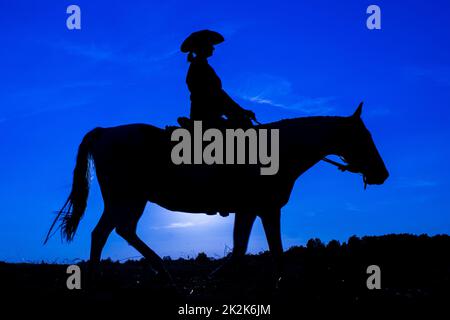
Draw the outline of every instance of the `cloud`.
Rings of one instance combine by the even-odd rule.
[[[418,178],[420,179],[402,178],[398,178],[395,182],[395,186],[398,188],[430,188],[438,186],[439,184],[437,181],[424,179]]]
[[[346,202],[345,205],[345,209],[346,211],[355,212],[362,212],[362,210],[353,203],[349,202]]]
[[[113,61],[117,59],[117,55],[112,51],[106,48],[101,48],[95,44],[87,45],[80,45],[69,43],[64,43],[61,47],[63,50],[72,55],[82,56],[88,58],[95,60],[104,61]]]
[[[213,227],[215,227],[233,224],[233,219],[223,219],[218,215],[196,214],[187,214],[183,212],[171,211],[167,209],[158,206],[154,206],[152,210],[156,209],[160,213],[163,220],[159,220],[156,224],[151,226],[148,228],[155,230],[183,229],[198,228],[196,231],[212,230]]]
[[[273,100],[273,98],[277,98],[285,96],[292,94],[292,86],[291,82],[284,78],[268,74],[246,73],[241,75],[236,83],[240,83],[239,89],[238,87],[235,93],[237,93],[244,98],[257,97],[264,99]]]
[[[276,103],[269,99],[258,97],[260,96],[255,96],[253,97],[244,97],[244,99],[246,99],[249,101],[260,104],[264,104],[273,106],[278,107],[284,107],[284,105]]]
[[[446,66],[443,66],[439,68],[423,67],[413,66],[415,67],[409,67],[405,68],[404,72],[407,77],[421,81],[425,81],[434,83],[443,86],[450,86],[450,68]]]
[[[95,87],[95,88],[100,87],[105,87],[113,85],[113,82],[109,81],[81,81],[77,82],[72,82],[64,84],[61,85],[61,88],[66,89],[80,88]]]
[[[140,52],[126,53],[116,49],[112,49],[106,46],[102,46],[95,44],[80,44],[64,42],[58,45],[58,48],[62,48],[67,53],[71,55],[79,56],[96,61],[103,61],[108,62],[129,64],[142,66],[143,64],[156,63],[170,58],[179,52],[178,48],[169,49],[156,55],[150,55],[144,52]]]
[[[207,224],[205,223],[207,222],[199,221],[201,222],[196,221],[198,222],[186,221],[188,222],[173,222],[166,225],[158,226],[153,226],[149,228],[155,230],[170,229],[180,229],[196,227]]]
[[[217,30],[219,32],[224,36],[226,40],[238,33],[238,31],[242,29],[245,25],[246,24],[238,24],[230,22],[224,22],[226,23],[220,22],[218,22],[209,27],[213,30]]]
[[[323,115],[330,114],[335,108],[330,105],[337,99],[334,97],[297,97],[298,101],[292,104],[285,106],[286,109],[297,110],[309,115],[313,114],[318,115]]]
[[[0,104],[8,106],[0,114],[0,123],[8,121],[21,119],[35,116],[44,113],[69,109],[86,106],[93,101],[87,93],[81,97],[72,97],[68,101],[67,96],[73,92],[71,90],[82,87],[85,88],[89,87],[95,89],[112,85],[111,81],[83,81],[81,82],[70,82],[55,84],[50,84],[46,86],[37,86],[25,88],[21,88],[6,95],[1,97]]]
[[[176,223],[172,223],[164,227],[165,228],[170,229],[185,228],[194,226],[195,224],[191,222],[174,222]]]
[[[392,111],[390,108],[382,107],[372,107],[367,110],[367,114],[370,116],[375,117],[379,117],[391,115]]]
[[[296,94],[292,89],[292,83],[286,79],[268,74],[245,74],[236,83],[241,83],[240,87],[234,90],[236,95],[245,100],[253,103],[263,105],[295,111],[308,115],[323,115],[331,113],[334,109],[333,104],[336,99],[335,97],[309,97]]]
[[[305,216],[310,217],[315,217],[317,216],[317,212],[315,211],[308,211],[304,213]]]
[[[306,115],[326,115],[331,113],[335,108],[331,104],[335,101],[335,97],[306,97],[296,96],[295,99],[297,101],[290,103],[279,103],[279,101],[284,99],[272,99],[268,98],[263,95],[251,96],[244,95],[240,98],[258,104],[281,108],[288,110],[301,112]]]
[[[57,105],[56,105],[41,107],[38,109],[34,110],[24,113],[15,115],[8,118],[6,118],[0,119],[0,123],[8,121],[15,120],[23,119],[39,115],[43,113],[66,110],[85,106],[89,104],[90,100],[85,99],[83,100],[75,101],[68,103]]]
[[[75,108],[83,107],[89,104],[91,101],[87,99],[80,99],[80,100],[69,102],[71,103],[63,103],[56,105],[51,105],[41,106],[38,108],[20,113],[17,113],[4,118],[0,118],[0,124],[9,121],[16,121],[21,119],[25,119],[31,117],[37,116],[41,114],[46,113],[57,111],[67,110]]]

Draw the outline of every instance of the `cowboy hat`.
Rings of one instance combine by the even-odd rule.
[[[186,38],[183,42],[181,46],[181,51],[185,53],[191,52],[200,47],[207,45],[215,45],[224,42],[224,37],[220,34],[214,31],[208,30],[202,30],[200,31],[194,32]]]

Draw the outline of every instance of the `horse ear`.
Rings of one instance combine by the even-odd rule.
[[[361,118],[362,111],[363,101],[361,102],[360,103],[356,110],[352,116],[352,117],[357,118]]]

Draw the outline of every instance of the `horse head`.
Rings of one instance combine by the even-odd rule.
[[[345,140],[346,142],[343,146],[341,152],[341,157],[348,165],[348,170],[353,172],[362,174],[365,188],[367,184],[372,185],[382,185],[389,175],[383,160],[378,151],[370,133],[367,129],[361,118],[362,108],[363,103],[361,102],[355,112],[348,119],[349,123],[348,130],[346,130]]]

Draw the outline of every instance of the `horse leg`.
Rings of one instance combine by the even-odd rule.
[[[110,234],[114,228],[113,221],[108,210],[105,209],[98,223],[94,229],[91,234],[91,241],[90,262],[93,264],[99,264],[101,257],[101,253],[106,242]]]
[[[163,261],[159,256],[138,237],[135,230],[125,227],[116,227],[116,232],[123,238],[141,254],[145,257],[150,264],[153,269],[155,269],[160,279],[164,281],[170,283],[174,283],[170,275],[164,266]]]
[[[269,247],[272,257],[275,269],[275,274],[277,278],[279,278],[282,270],[282,258],[283,250],[281,238],[281,231],[280,227],[281,211],[277,209],[277,211],[268,212],[262,216],[262,222],[265,232]]]
[[[87,283],[89,287],[95,287],[97,278],[99,277],[99,266],[101,258],[101,254],[104,246],[110,234],[114,228],[114,226],[110,210],[105,209],[98,223],[94,229],[91,234],[91,241],[90,258],[88,266],[88,283]]]
[[[139,238],[136,232],[137,225],[138,221],[142,214],[145,207],[145,201],[144,205],[138,205],[130,206],[126,209],[133,211],[129,211],[130,215],[128,216],[129,220],[121,222],[116,226],[116,233],[124,239],[141,254],[143,255],[145,259],[149,262],[152,268],[155,269],[161,279],[167,282],[172,283],[173,281],[170,275],[165,268],[162,259],[149,247]]]
[[[233,247],[232,258],[240,258],[244,257],[247,250],[249,239],[253,224],[256,218],[256,215],[250,214],[240,213],[236,213],[235,216],[234,226],[233,233]]]
[[[253,224],[257,216],[253,214],[240,213],[236,213],[235,217],[233,233],[233,250],[230,258],[226,260],[223,264],[214,270],[210,275],[210,277],[216,277],[224,275],[231,272],[232,273],[238,269],[239,269],[239,265],[246,253],[250,235]]]

